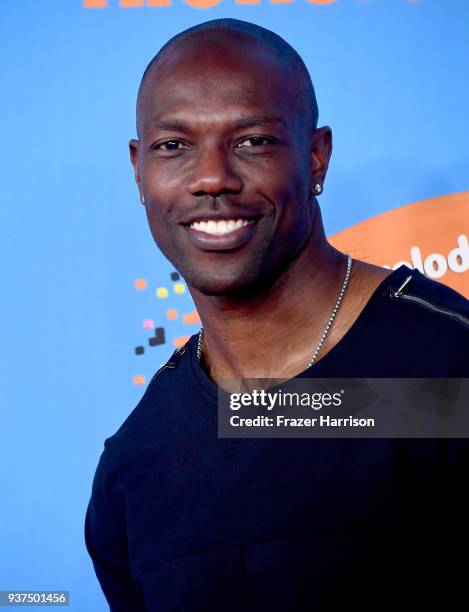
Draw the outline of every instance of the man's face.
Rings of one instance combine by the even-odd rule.
[[[282,62],[276,60],[270,50],[252,42],[242,44],[230,42],[231,33],[227,32],[227,42],[201,45],[184,42],[175,49],[171,49],[148,75],[138,109],[139,141],[131,141],[130,148],[138,185],[144,198],[150,229],[157,245],[192,288],[209,295],[231,295],[274,281],[297,255],[309,236],[313,211],[308,192],[312,184],[311,167],[311,136],[309,123],[299,116],[294,84]]]

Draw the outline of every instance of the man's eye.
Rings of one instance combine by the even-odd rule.
[[[256,136],[247,138],[241,142],[236,146],[241,147],[253,147],[260,146],[267,143],[267,144],[271,143],[271,140],[265,137]]]
[[[182,148],[186,148],[188,147],[178,140],[167,140],[169,141],[162,142],[155,146],[155,149],[160,150],[168,151],[172,151],[177,150]]]

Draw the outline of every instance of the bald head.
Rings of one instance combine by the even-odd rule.
[[[144,72],[139,89],[137,101],[137,133],[141,134],[141,111],[149,90],[158,85],[158,73],[165,67],[170,70],[187,57],[201,61],[213,54],[222,53],[226,59],[230,55],[239,61],[239,54],[255,56],[262,61],[263,55],[266,62],[273,61],[278,65],[283,80],[288,83],[289,103],[293,103],[304,127],[309,134],[316,129],[318,117],[318,109],[313,85],[308,70],[298,53],[283,39],[272,31],[246,21],[225,18],[208,21],[185,30],[172,38],[164,45],[151,61]]]

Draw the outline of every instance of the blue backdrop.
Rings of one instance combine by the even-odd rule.
[[[239,4],[226,0],[204,10],[176,0],[170,6],[126,8],[111,0],[105,8],[86,8],[81,0],[3,0],[0,5],[1,129],[3,140],[1,172],[0,257],[2,268],[0,395],[3,434],[0,447],[1,521],[0,589],[70,589],[71,610],[93,612],[107,609],[82,539],[83,523],[94,471],[106,437],[114,432],[137,403],[152,373],[173,352],[173,339],[194,333],[199,325],[182,321],[194,309],[183,281],[171,278],[172,268],[155,248],[136,192],[126,144],[135,134],[134,102],[141,75],[148,61],[168,38],[184,28],[209,19],[226,16],[249,20],[276,31],[294,45],[308,65],[317,91],[321,123],[333,127],[334,152],[321,204],[328,235],[380,213],[417,200],[468,190],[469,153],[467,143],[469,6],[466,0],[339,0],[323,6],[302,0],[286,3]],[[136,289],[136,279],[145,279],[146,288]]]

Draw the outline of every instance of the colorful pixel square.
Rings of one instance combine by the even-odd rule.
[[[144,5],[144,0],[120,0],[120,6],[124,8],[135,7],[143,7]]]
[[[199,315],[196,309],[188,313],[184,314],[183,315],[183,323],[186,324],[197,324],[201,322]]]
[[[147,284],[146,280],[142,278],[139,278],[135,280],[134,285],[137,290],[143,290],[147,288]]]
[[[108,0],[83,0],[83,7],[86,8],[106,8],[108,4]]]

